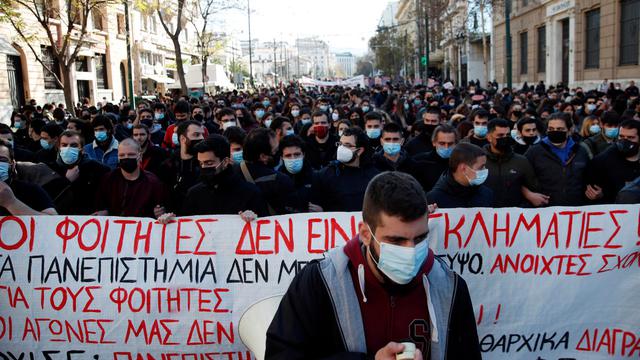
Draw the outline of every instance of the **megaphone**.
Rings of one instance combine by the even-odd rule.
[[[250,306],[243,314],[240,319],[238,327],[240,337],[243,343],[253,352],[254,356],[257,360],[263,360],[265,355],[266,347],[266,334],[269,326],[274,317],[283,296],[284,295],[277,295],[259,301]]]

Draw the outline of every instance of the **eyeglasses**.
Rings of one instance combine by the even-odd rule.
[[[355,145],[347,144],[342,144],[341,142],[337,142],[336,145],[337,147],[342,146],[343,146],[349,149],[355,149],[356,147]]]

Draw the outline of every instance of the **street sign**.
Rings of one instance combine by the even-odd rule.
[[[427,65],[427,58],[426,56],[422,56],[421,59],[421,65]]]

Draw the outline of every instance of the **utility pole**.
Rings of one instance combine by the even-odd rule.
[[[273,62],[274,80],[274,87],[278,86],[277,85],[277,65],[276,52],[277,48],[276,44],[276,40],[274,37],[273,44],[273,52],[274,50],[273,57]]]
[[[511,0],[505,0],[505,20],[506,42],[506,67],[507,87],[511,93],[513,87],[512,78],[512,46],[510,26]]]
[[[131,108],[135,108],[135,99],[133,85],[132,61],[131,48],[131,37],[130,24],[129,13],[128,0],[124,0],[125,17],[126,35],[127,57],[128,76],[129,92],[129,101]],[[123,93],[126,93],[126,89],[123,89]]]
[[[250,15],[251,11],[250,4],[250,0],[247,0],[247,4],[248,24],[249,46],[249,56],[250,78],[250,83],[252,88],[255,88],[253,75],[252,66],[252,47],[251,26],[251,19]]]
[[[426,82],[425,85],[428,83],[429,65],[430,42],[429,37],[430,37],[429,32],[429,15],[428,2],[424,2],[424,8],[425,30],[425,73],[424,78]]]

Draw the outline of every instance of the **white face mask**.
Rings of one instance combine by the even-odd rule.
[[[229,128],[229,127],[236,126],[236,122],[232,121],[226,121],[228,122],[223,122],[223,130],[225,130]]]
[[[379,257],[377,263],[374,259],[379,270],[395,283],[404,285],[410,282],[418,273],[428,254],[427,241],[425,238],[413,247],[407,247],[386,243],[379,242],[367,224],[373,240],[379,245],[380,251]],[[368,250],[371,254],[370,246],[369,244]]]
[[[352,161],[354,157],[355,156],[353,151],[346,147],[342,145],[340,145],[337,150],[336,157],[337,160],[342,163],[348,163]]]

